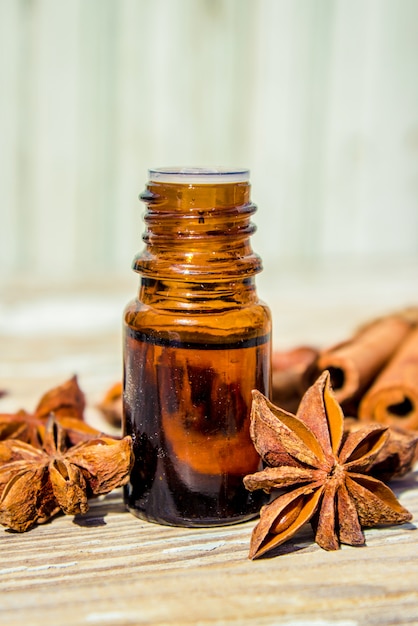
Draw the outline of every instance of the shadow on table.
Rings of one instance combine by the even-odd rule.
[[[106,524],[105,518],[110,514],[115,514],[126,513],[126,509],[124,504],[122,495],[120,490],[116,490],[108,494],[89,500],[89,509],[86,514],[75,515],[73,519],[73,523],[79,526],[86,527],[96,527],[105,526]]]
[[[418,469],[411,472],[401,478],[395,479],[389,482],[388,481],[388,485],[398,498],[405,492],[414,489],[418,489]]]

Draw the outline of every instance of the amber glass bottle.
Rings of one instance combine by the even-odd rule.
[[[249,436],[249,419],[252,389],[256,388],[268,395],[270,391],[271,318],[268,308],[257,299],[254,275],[261,270],[260,258],[252,251],[249,239],[255,228],[250,220],[256,206],[251,203],[247,170],[160,169],[151,171],[147,190],[140,196],[147,206],[145,217],[144,251],[135,258],[133,267],[141,276],[139,296],[126,307],[124,318],[124,432],[133,437],[136,461],[125,494],[126,505],[134,514],[147,520],[171,525],[202,526],[229,524],[251,518],[258,512],[263,500],[262,495],[245,491],[243,476],[259,469],[259,459]]]

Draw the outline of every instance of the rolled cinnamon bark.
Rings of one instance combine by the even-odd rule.
[[[300,346],[287,351],[274,351],[272,357],[272,401],[280,407],[292,412],[296,411],[302,396],[306,390],[313,381],[317,358],[319,353],[317,349],[311,346]]]
[[[414,328],[408,335],[396,353],[362,399],[359,409],[359,418],[363,420],[370,419],[388,424],[401,426],[408,429],[418,429],[418,328]]]
[[[411,322],[404,316],[393,315],[379,319],[363,328],[349,340],[339,344],[323,352],[318,359],[318,366],[321,371],[328,369],[330,373],[332,386],[339,403],[357,397],[375,378],[395,352],[407,335],[411,328]]]

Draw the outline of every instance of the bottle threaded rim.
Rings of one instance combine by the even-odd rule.
[[[243,182],[248,182],[250,173],[248,169],[244,168],[235,168],[231,169],[225,168],[185,167],[165,167],[161,168],[154,168],[149,170],[149,180],[153,182],[181,184],[231,184]]]

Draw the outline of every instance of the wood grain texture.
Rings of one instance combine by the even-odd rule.
[[[367,548],[344,548],[336,552],[325,552],[313,543],[309,527],[292,541],[276,550],[274,557],[253,562],[247,560],[249,540],[253,522],[231,527],[193,530],[160,526],[141,521],[125,511],[120,493],[116,492],[93,503],[87,516],[73,518],[64,516],[22,535],[5,532],[0,537],[1,548],[0,587],[2,594],[0,621],[7,625],[76,624],[266,624],[310,622],[346,624],[409,624],[418,621],[418,561],[416,531],[413,524],[366,531]],[[400,486],[402,503],[418,515],[417,478],[415,473]]]
[[[120,490],[92,502],[86,516],[61,516],[22,535],[0,529],[0,624],[6,626],[126,626],[145,624],[175,626],[277,626],[384,626],[418,624],[418,533],[415,527],[418,516],[418,470],[391,486],[414,517],[413,522],[399,526],[366,530],[366,548],[343,547],[335,552],[325,552],[314,543],[310,526],[305,527],[293,540],[279,547],[272,557],[252,562],[247,558],[254,521],[234,526],[208,529],[188,529],[167,527],[141,521],[125,510]],[[14,411],[21,407],[32,410],[43,391],[77,373],[88,402],[87,419],[96,426],[110,431],[94,407],[108,386],[120,377],[121,369],[120,312],[127,294],[92,286],[76,292],[16,288],[3,294],[0,322],[0,386],[9,392],[0,401],[0,411]],[[355,299],[347,309],[341,300],[326,299],[328,281],[320,289],[304,289],[301,285],[282,309],[274,307],[279,336],[324,340],[342,338],[345,329],[376,312]],[[378,305],[394,306],[395,281],[385,279]],[[414,294],[415,279],[410,275],[409,294]],[[351,282],[344,282],[348,295]]]

